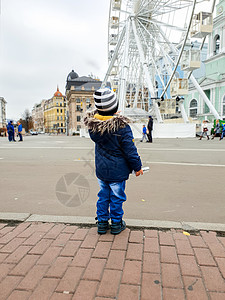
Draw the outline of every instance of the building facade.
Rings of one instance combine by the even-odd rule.
[[[209,37],[207,58],[204,62],[205,68],[205,75],[198,79],[199,84],[217,111],[221,119],[225,120],[225,0],[220,0],[216,7],[216,16],[213,21],[213,31]],[[197,91],[194,86],[190,84],[189,89],[189,94],[185,100],[185,108],[188,115],[189,116],[195,119],[203,120],[206,119],[211,122],[216,118],[214,116]]]
[[[34,126],[34,130],[38,132],[43,132],[45,131],[44,124],[44,107],[46,100],[42,100],[41,103],[34,105],[34,108],[32,110],[32,117]]]
[[[0,97],[0,128],[5,128],[6,126],[6,103],[7,103],[5,99],[2,97]]]
[[[72,70],[67,77],[66,86],[67,110],[68,110],[67,117],[67,121],[68,131],[70,135],[78,134],[82,126],[82,117],[85,112],[89,109],[94,109],[94,101],[93,94],[95,90],[100,88],[102,83],[100,80],[94,79],[90,77],[85,76],[79,77],[77,73]]]
[[[44,105],[44,131],[47,133],[66,133],[66,99],[64,95],[60,92],[58,87],[57,86],[57,90],[52,98],[48,100],[45,100]]]

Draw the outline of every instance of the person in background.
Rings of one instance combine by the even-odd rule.
[[[10,143],[12,141],[16,142],[14,134],[15,134],[13,123],[13,121],[10,121],[7,126],[8,139]]]
[[[17,122],[18,126],[18,133],[20,140],[19,138],[19,142],[23,141],[22,134],[22,125],[19,121]]]
[[[143,142],[144,139],[146,139],[146,143],[148,141],[147,136],[147,129],[145,125],[143,125],[142,134],[143,134],[142,138],[140,142]]]
[[[200,137],[199,140],[201,140],[204,135],[206,136],[209,141],[209,132],[208,134],[209,130],[208,132],[207,122],[208,121],[204,120],[202,126],[202,132]]]
[[[153,120],[152,116],[149,116],[149,120],[147,126],[148,132],[147,130],[148,142],[152,143],[152,136],[153,124]]]
[[[219,120],[217,118],[216,123],[216,125],[214,130],[214,134],[212,138],[210,139],[214,139],[217,134],[219,134],[221,140],[220,126]]]
[[[221,140],[222,140],[225,134],[225,123],[223,123],[222,126],[222,133],[220,139]]]

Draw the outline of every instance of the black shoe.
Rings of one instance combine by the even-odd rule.
[[[100,221],[102,222],[97,222],[98,229],[98,233],[101,234],[106,234],[108,229],[109,229],[109,225],[108,221]]]
[[[121,231],[125,230],[126,226],[126,225],[125,221],[121,220],[120,222],[112,222],[111,229],[111,234],[115,234],[113,235],[119,234]]]

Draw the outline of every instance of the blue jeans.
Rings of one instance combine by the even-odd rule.
[[[103,221],[107,221],[111,218],[112,222],[118,222],[122,219],[124,212],[122,208],[123,202],[126,201],[125,186],[125,181],[117,182],[106,182],[99,179],[98,180],[98,181],[100,188],[98,195],[99,198],[96,205],[97,207],[97,218],[99,222]]]

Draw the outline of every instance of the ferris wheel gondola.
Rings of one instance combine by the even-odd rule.
[[[190,74],[200,63],[190,64],[189,59],[195,54],[195,59],[200,60],[200,53],[191,53],[190,33],[199,34],[198,37],[204,39],[209,32],[212,24],[206,24],[208,33],[202,33],[203,27],[193,26],[194,21],[199,22],[199,18],[205,18],[204,22],[212,20],[212,13],[202,14],[196,17],[195,11],[198,4],[210,1],[196,0],[119,0],[111,0],[110,5],[108,28],[108,56],[109,66],[103,83],[103,87],[109,79],[112,89],[117,92],[120,103],[120,110],[124,113],[125,109],[129,107],[131,109],[139,108],[146,112],[153,108],[157,121],[162,122],[162,118],[160,112],[158,104],[164,99],[168,99],[177,95],[181,92],[176,84],[182,86],[182,95],[187,94],[188,87],[187,82],[187,78],[179,78],[177,71],[179,64],[183,67],[183,71],[189,72],[189,78],[194,76]],[[212,12],[216,2],[213,1]]]

